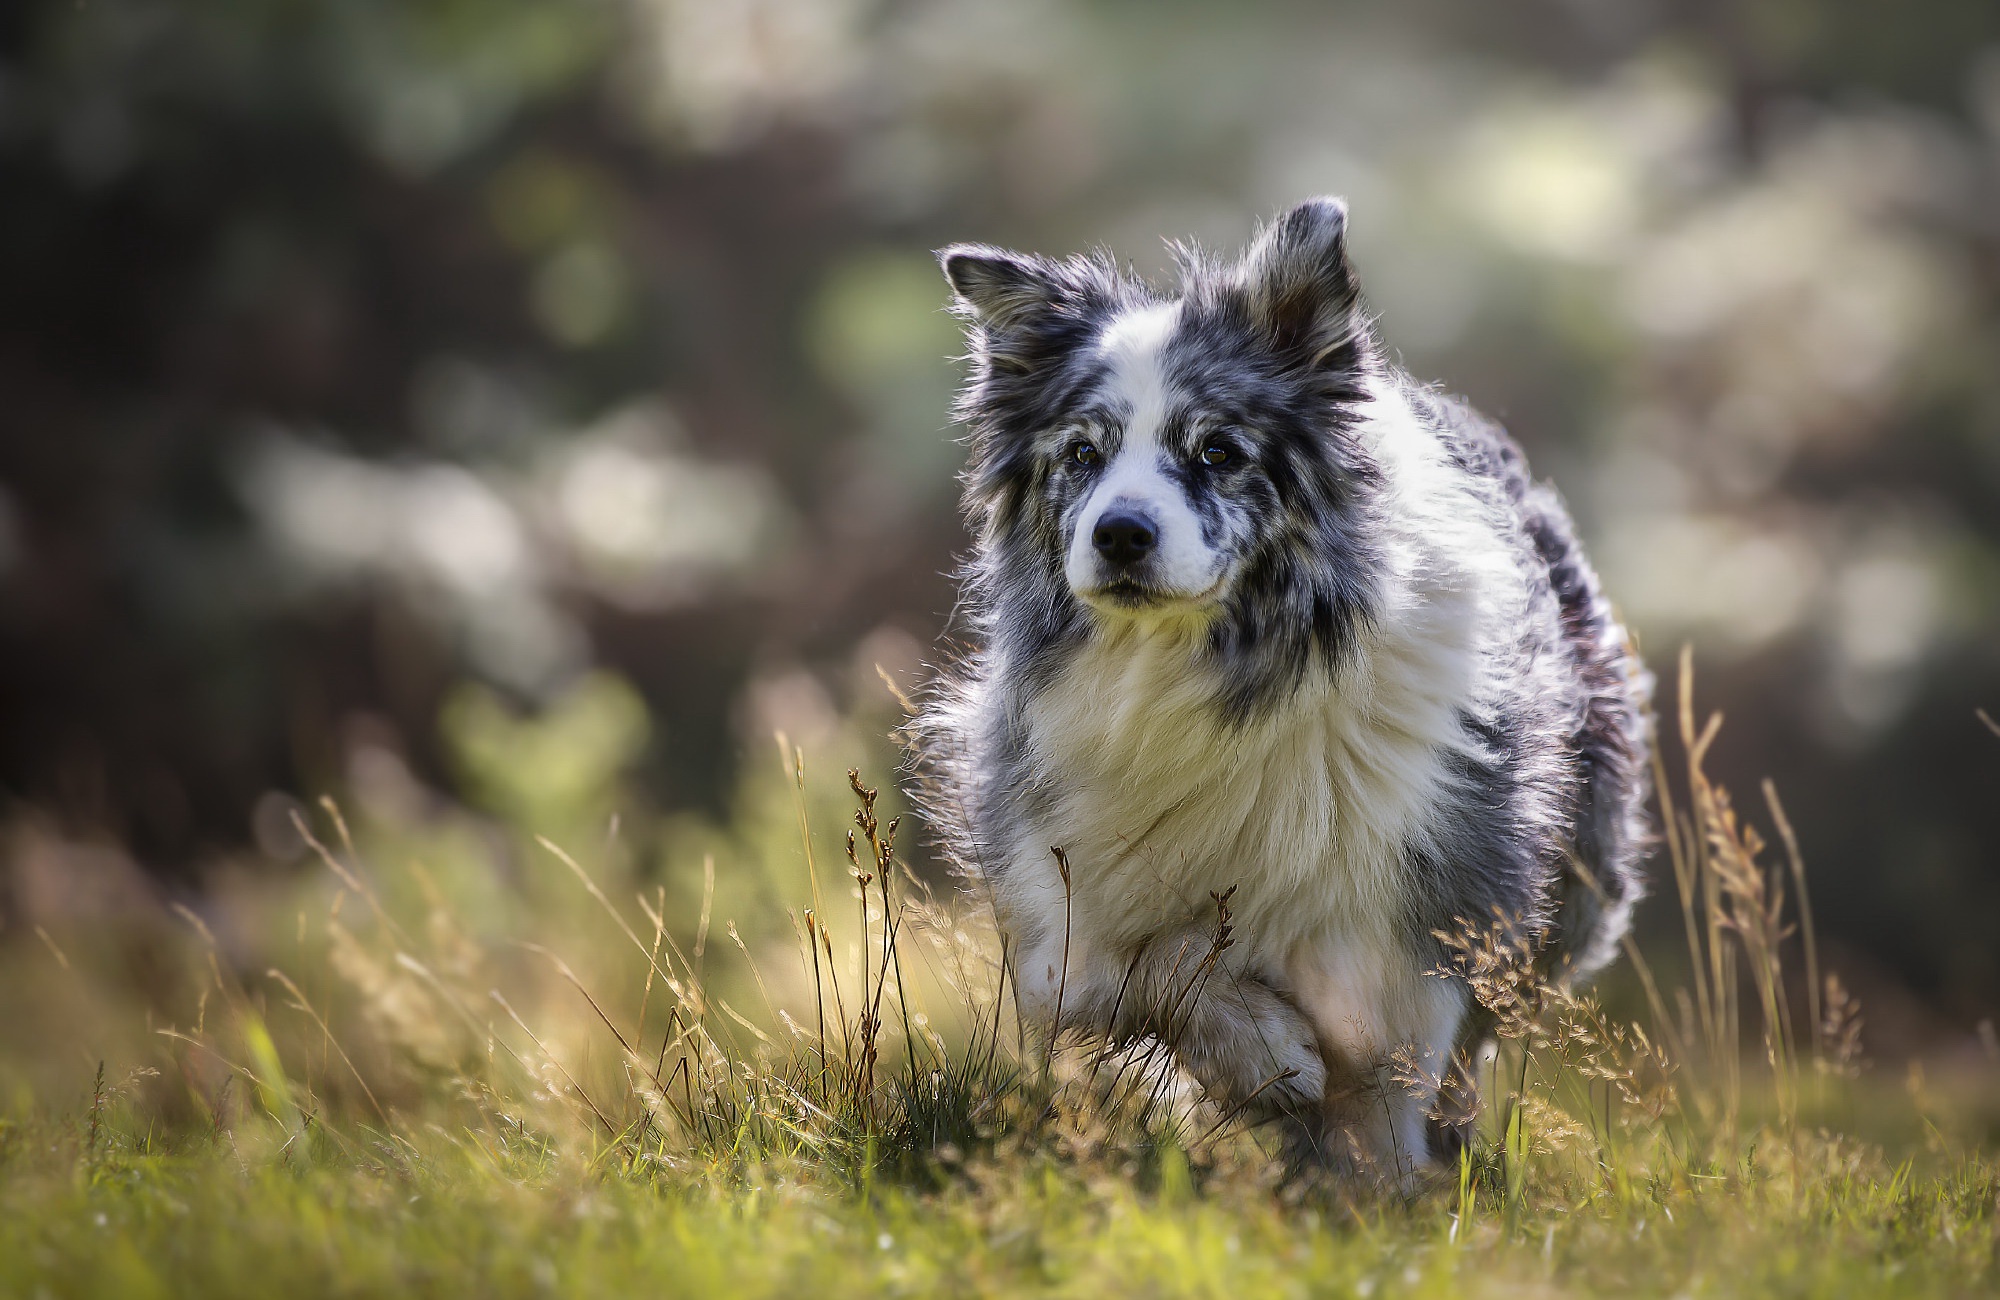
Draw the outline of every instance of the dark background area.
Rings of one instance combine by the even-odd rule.
[[[1257,219],[1318,191],[1349,197],[1362,281],[1405,363],[1502,417],[1573,502],[1607,579],[1666,683],[1679,645],[1694,646],[1702,701],[1728,715],[1715,769],[1747,800],[1773,777],[1811,863],[1822,932],[1866,982],[1910,992],[1876,1017],[1881,1034],[1964,1035],[2000,1001],[2000,742],[1973,713],[2000,710],[2000,9],[1988,2],[1402,4],[901,3],[885,0],[28,0],[0,9],[0,825],[0,942],[18,938],[58,891],[22,886],[27,839],[114,847],[163,890],[186,893],[270,836],[258,809],[367,781],[366,755],[391,754],[428,787],[455,787],[439,712],[457,684],[482,681],[531,714],[597,668],[636,686],[654,720],[633,784],[655,807],[724,811],[746,755],[879,695],[872,664],[914,682],[952,604],[954,336],[929,248],[972,238],[1062,253],[1101,243],[1159,273],[1164,235],[1239,245]]]

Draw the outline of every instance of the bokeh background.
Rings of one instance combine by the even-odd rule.
[[[1102,244],[1157,274],[1168,235],[1237,246],[1258,218],[1320,191],[1351,200],[1354,252],[1384,334],[1410,367],[1500,416],[1569,496],[1610,586],[1664,677],[1691,643],[1703,702],[1728,716],[1713,768],[1747,801],[1772,777],[1800,833],[1825,945],[1863,994],[1876,1053],[1972,1051],[2000,999],[2000,740],[1974,714],[2000,710],[2000,9],[1987,0],[1526,0],[1341,4],[923,0],[16,0],[0,9],[0,950],[44,958],[35,936],[117,935],[115,969],[143,986],[150,917],[311,867],[290,815],[331,793],[364,822],[454,828],[506,893],[520,829],[621,836],[636,876],[686,893],[689,827],[743,828],[784,789],[771,734],[780,728],[832,777],[852,762],[889,775],[895,684],[916,685],[952,605],[955,336],[929,249],[972,238],[1060,253]]]

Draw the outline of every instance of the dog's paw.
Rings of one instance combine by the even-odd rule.
[[[1270,1084],[1265,1093],[1273,1105],[1288,1110],[1319,1107],[1325,1094],[1328,1072],[1317,1043],[1308,1032],[1306,1037],[1289,1037],[1277,1044],[1260,1044],[1278,1049],[1267,1054],[1267,1072],[1255,1087],[1268,1080]]]
[[[1189,1069],[1219,1101],[1248,1106],[1261,1113],[1313,1112],[1323,1104],[1328,1071],[1311,1026],[1297,1008],[1259,980],[1244,978],[1208,995],[1181,1040],[1180,1056]]]

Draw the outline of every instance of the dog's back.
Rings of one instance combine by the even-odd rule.
[[[1468,472],[1496,482],[1545,571],[1548,587],[1557,600],[1563,641],[1573,659],[1583,709],[1574,741],[1577,769],[1576,806],[1571,817],[1570,853],[1547,951],[1548,963],[1559,972],[1585,976],[1610,963],[1629,927],[1631,910],[1643,893],[1642,855],[1647,836],[1645,811],[1650,785],[1649,715],[1653,678],[1637,656],[1582,549],[1566,507],[1552,486],[1532,480],[1525,455],[1507,431],[1458,398],[1423,389],[1412,397],[1443,434],[1456,462]]]

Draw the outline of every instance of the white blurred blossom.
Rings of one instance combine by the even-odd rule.
[[[543,685],[581,663],[585,648],[580,633],[544,591],[546,570],[518,511],[500,490],[470,470],[443,462],[384,464],[349,455],[282,429],[267,429],[253,444],[241,466],[242,495],[293,572],[305,583],[383,581],[405,590],[414,608],[432,615],[458,634],[470,660],[499,679],[530,689]]]
[[[647,36],[648,90],[656,117],[670,123],[699,148],[719,149],[736,144],[785,115],[812,110],[851,85],[860,57],[860,24],[867,6],[857,0],[643,0],[637,7]]]
[[[621,411],[571,439],[553,457],[542,474],[556,523],[580,575],[603,595],[633,607],[658,608],[696,599],[724,579],[746,580],[780,543],[788,526],[777,488],[759,466],[708,460],[688,450],[670,414],[656,404],[640,403]]]

